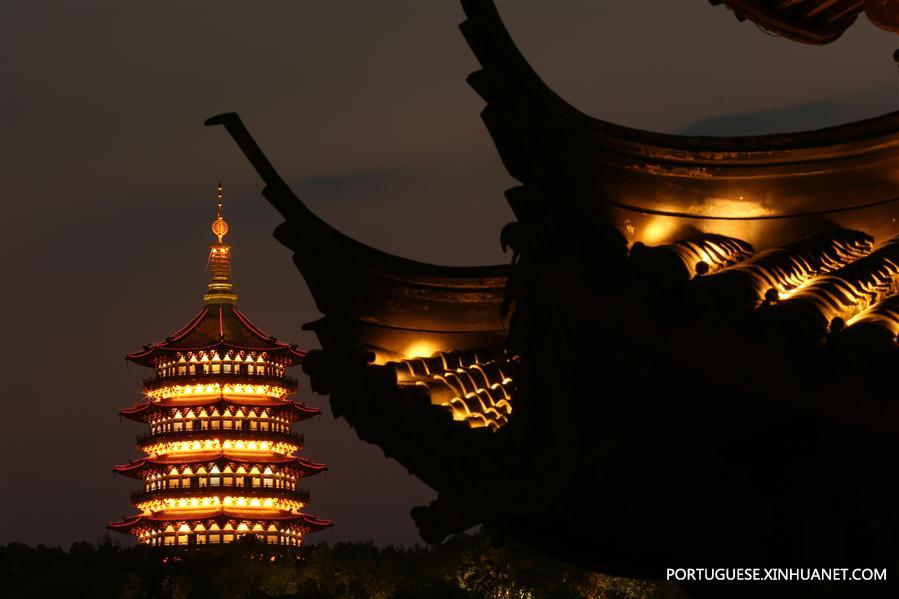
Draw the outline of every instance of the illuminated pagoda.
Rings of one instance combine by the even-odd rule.
[[[332,526],[331,522],[302,513],[309,499],[308,493],[297,489],[299,479],[327,470],[326,466],[297,455],[303,447],[303,436],[292,432],[291,424],[318,415],[321,411],[287,399],[297,388],[297,380],[286,376],[286,369],[301,362],[306,353],[265,333],[237,309],[231,281],[231,247],[223,242],[229,226],[222,216],[222,184],[218,188],[218,215],[211,225],[217,241],[211,245],[209,261],[210,278],[202,310],[182,328],[163,340],[126,356],[129,361],[154,369],[153,376],[144,380],[145,400],[120,412],[123,417],[149,424],[151,430],[137,438],[139,448],[146,456],[115,467],[114,472],[144,481],[143,489],[132,493],[132,500],[139,513],[108,525],[110,529],[136,536],[141,543],[153,546],[192,546],[230,543],[249,533],[270,545],[299,546],[305,534]]]

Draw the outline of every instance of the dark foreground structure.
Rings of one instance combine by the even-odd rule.
[[[860,14],[865,14],[872,24],[888,31],[899,32],[899,5],[893,0],[708,0],[713,5],[723,5],[732,11],[740,21],[749,20],[770,33],[808,44],[827,44],[839,38],[856,20]]]
[[[486,102],[483,119],[508,170],[521,184],[505,194],[517,218],[499,236],[512,253],[511,265],[457,268],[425,264],[380,252],[343,235],[311,213],[270,164],[235,113],[212,117],[206,124],[223,124],[265,182],[263,194],[286,219],[274,236],[289,248],[324,317],[307,325],[322,343],[303,363],[316,391],[330,395],[333,412],[440,493],[436,502],[412,511],[423,538],[431,543],[480,523],[496,539],[510,538],[595,570],[659,578],[667,567],[688,564],[896,564],[899,556],[899,345],[899,113],[812,132],[733,138],[681,137],[631,129],[589,117],[573,108],[544,84],[519,52],[491,2],[462,1],[467,17],[460,30],[482,66],[467,81]]]

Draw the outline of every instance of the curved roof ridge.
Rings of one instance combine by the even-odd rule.
[[[127,354],[126,359],[147,366],[153,366],[152,357],[159,352],[194,352],[220,348],[228,350],[249,351],[287,352],[293,366],[305,357],[305,352],[296,349],[295,345],[279,341],[262,330],[232,304],[218,304],[218,311],[208,305],[175,334],[153,344],[144,346],[143,350]]]
[[[256,514],[244,511],[222,508],[210,509],[208,514],[193,516],[189,520],[206,519],[211,519],[219,517],[229,517],[241,519],[292,521],[302,521],[312,528],[321,529],[333,526],[333,521],[302,513]],[[179,513],[174,513],[170,515],[158,515],[136,514],[124,517],[121,521],[108,523],[107,527],[115,529],[130,528],[142,521],[155,522],[164,522],[184,520],[185,516]]]

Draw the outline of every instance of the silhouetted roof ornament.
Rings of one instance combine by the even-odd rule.
[[[899,34],[899,3],[892,0],[709,0],[712,5],[725,4],[740,21],[748,19],[770,33],[804,43],[820,45],[830,43],[837,39],[855,22],[858,15],[864,13],[873,24],[887,31]]]

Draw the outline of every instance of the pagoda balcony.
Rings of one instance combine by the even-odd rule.
[[[182,441],[213,438],[224,439],[257,440],[281,441],[295,444],[302,447],[304,443],[304,435],[288,431],[266,430],[255,430],[238,428],[228,429],[218,428],[220,429],[199,429],[145,433],[137,436],[137,444],[142,445],[159,441]]]
[[[164,376],[156,376],[143,379],[143,386],[145,391],[152,391],[162,387],[178,385],[187,386],[202,384],[228,383],[233,384],[264,385],[283,387],[291,391],[295,391],[298,385],[298,380],[292,377],[267,374],[225,373],[216,373],[180,374]]]
[[[308,504],[310,500],[309,490],[258,486],[212,485],[202,487],[198,486],[174,488],[167,488],[152,490],[140,490],[131,492],[131,501],[135,504],[150,500],[177,497],[216,497],[223,498],[227,496],[269,497],[289,499]]]

